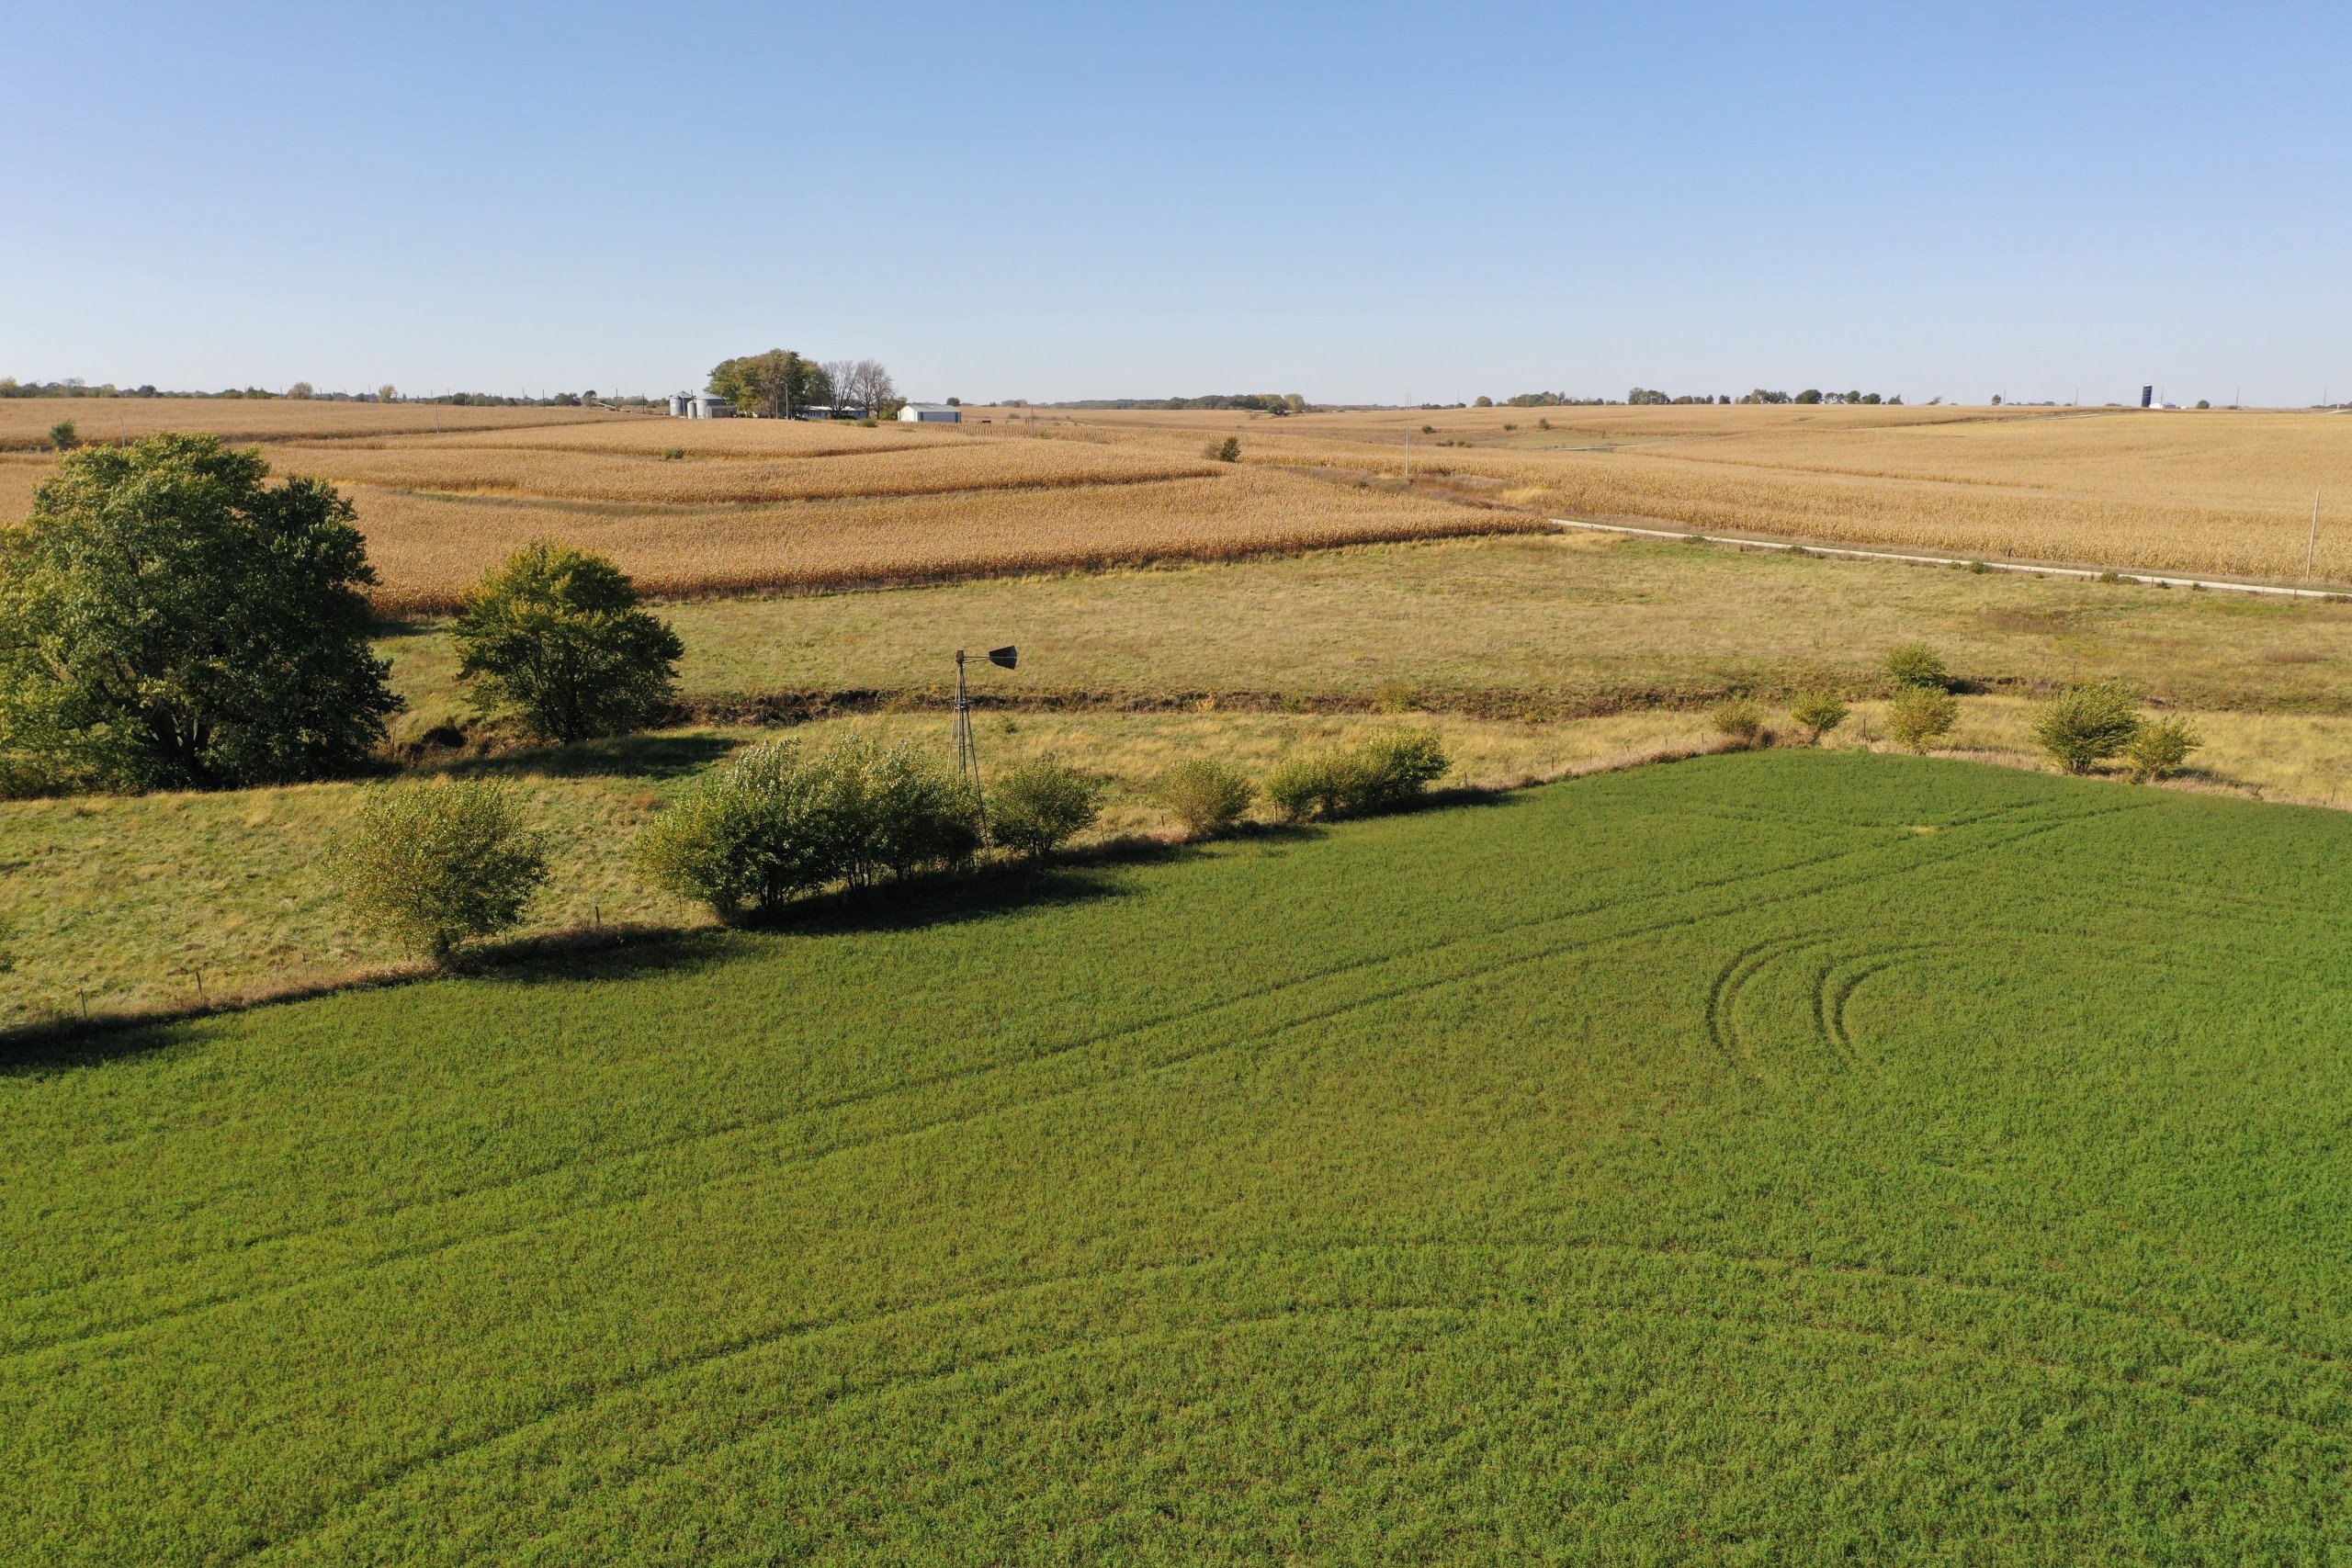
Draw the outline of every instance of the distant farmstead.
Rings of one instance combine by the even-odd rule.
[[[670,397],[670,412],[673,417],[711,419],[735,417],[734,405],[727,399],[710,395],[682,392]]]
[[[900,422],[959,423],[963,421],[960,407],[952,405],[910,403],[902,407],[898,417]]]

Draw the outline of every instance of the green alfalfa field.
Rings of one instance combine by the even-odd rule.
[[[1774,751],[1654,766],[1408,816],[830,903],[786,931],[723,932],[106,1036],[17,1055],[0,1077],[0,1557],[49,1563],[1679,1562],[2324,1562],[2352,1551],[2352,941],[2346,815],[1863,752]]]

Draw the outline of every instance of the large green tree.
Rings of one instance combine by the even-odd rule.
[[[835,389],[825,367],[792,351],[775,349],[761,354],[728,359],[713,368],[708,385],[710,392],[731,401],[737,408],[772,418],[787,418],[805,407],[835,401]]]
[[[654,718],[669,700],[683,644],[667,624],[642,608],[631,580],[607,557],[547,542],[534,542],[523,547],[469,592],[454,634],[460,652],[459,675],[484,711],[507,714],[537,737],[567,742],[628,730]]]
[[[230,787],[314,778],[352,768],[383,738],[385,718],[401,706],[368,642],[371,614],[363,588],[375,581],[350,503],[322,481],[293,477],[273,486],[259,449],[228,449],[217,437],[164,434],[127,446],[77,450],[40,490],[27,523],[0,532],[0,771],[19,784],[130,789]]]

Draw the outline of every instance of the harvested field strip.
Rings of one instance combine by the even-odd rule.
[[[676,447],[698,457],[786,457],[918,448],[955,450],[1012,438],[967,426],[928,426],[889,421],[869,428],[853,423],[738,419],[711,421],[651,418],[530,431],[521,437],[494,430],[474,431],[430,440],[434,447],[491,447],[525,446],[536,450],[589,453],[656,454]]]
[[[361,486],[352,491],[381,583],[377,602],[387,614],[433,613],[451,608],[467,585],[521,544],[548,537],[611,554],[649,592],[671,596],[917,582],[1159,561],[1227,559],[1348,543],[1549,529],[1541,517],[1474,509],[1417,496],[1340,487],[1249,468],[1205,477],[934,496],[744,506],[649,508],[485,497],[440,499]]]
[[[1213,476],[1218,468],[1202,459],[1176,460],[1144,452],[1062,442],[1001,442],[980,446],[841,454],[829,448],[782,459],[743,457],[683,460],[522,450],[416,446],[357,449],[285,447],[271,456],[277,470],[378,488],[425,492],[492,493],[673,506],[755,503],[1067,487]]]
[[[2195,413],[1845,408],[1807,410],[1723,408],[1444,411],[1323,415],[1254,423],[1213,416],[1087,414],[1106,429],[1168,443],[1230,428],[1242,435],[1247,461],[1402,472],[1404,434],[1414,431],[1416,474],[1468,476],[1506,485],[1517,503],[1601,519],[1656,519],[1696,526],[2153,570],[2263,577],[2301,573],[2315,491],[2324,501],[2317,571],[2330,581],[2352,581],[2352,417],[2312,412],[2208,411]],[[1578,432],[1620,441],[1617,451],[1541,449]]]
[[[329,440],[473,430],[510,430],[585,424],[628,426],[646,417],[582,408],[359,403],[306,400],[90,398],[86,399],[0,399],[0,450],[45,449],[51,426],[61,421],[74,422],[85,442],[108,442],[169,431],[216,434],[232,443]]]
[[[52,464],[47,460],[11,456],[0,456],[0,527],[27,514],[30,510],[36,491],[52,469]]]
[[[2141,571],[2129,573],[2086,566],[1866,549],[1816,541],[1773,540],[1739,534],[1708,534],[1555,516],[1549,520],[1563,528],[1766,551],[1785,550],[1909,565],[1985,570],[2242,593],[2282,599],[2341,603],[2348,596],[2338,590],[2245,581],[2233,579],[2194,579]]]
[[[1248,469],[1296,481],[1306,468],[1393,491],[1411,433],[1415,478],[1453,487],[1468,501],[1585,517],[2169,573],[2279,579],[2304,575],[2314,491],[2322,502],[2313,577],[2329,584],[2352,582],[2352,418],[2334,414],[2213,411],[2180,414],[1870,407],[1391,411],[1271,419],[1157,412],[1050,414],[1034,427],[1002,411],[972,410],[976,423],[927,429],[746,420],[687,421],[561,410],[424,410],[415,406],[22,400],[0,411],[0,444],[38,445],[49,419],[76,417],[101,441],[175,422],[300,446],[299,463],[402,499],[378,520],[390,528],[432,510],[424,491],[638,505],[777,504],[793,498],[934,495],[1021,483],[1091,486],[1143,474],[1200,474],[1204,446],[1234,434]],[[711,548],[706,577],[671,517],[653,515],[636,551],[648,574],[673,592],[886,581],[1164,557],[1165,518],[1121,515],[1111,496],[1082,548],[1067,520],[1038,517],[1034,538],[999,541],[995,557],[946,545],[953,561],[893,559],[888,573],[789,559],[763,563],[738,543]],[[1237,551],[1224,540],[1239,528],[1263,547],[1309,548],[1351,536],[1292,518],[1300,491],[1234,484],[1220,492],[1256,514],[1224,509],[1189,547],[1206,558]],[[391,605],[443,603],[447,573],[421,579],[413,551],[386,583]],[[38,470],[0,464],[0,512],[21,512]],[[1385,524],[1356,536],[1400,536]],[[636,466],[677,449],[680,460]]]
[[[1657,520],[1719,529],[1869,545],[1916,546],[1959,554],[2109,565],[2123,569],[2258,577],[2301,576],[2310,536],[2309,495],[2299,506],[2210,508],[2076,497],[1928,480],[1863,479],[1683,462],[1635,453],[1589,458],[1566,454],[1541,473],[1523,468],[1495,476],[1497,464],[1479,462],[1464,468],[1513,483],[1507,499],[1566,514],[1604,520]],[[2352,529],[2340,528],[2320,538],[2314,574],[2327,582],[2352,581]]]

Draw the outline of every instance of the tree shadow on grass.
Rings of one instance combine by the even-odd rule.
[[[488,944],[473,951],[451,973],[467,978],[500,985],[535,986],[590,981],[624,981],[662,976],[694,975],[719,967],[741,953],[729,942],[729,931],[716,928],[691,929],[624,926],[577,930]]]
[[[1134,895],[1134,888],[1116,875],[1115,864],[1131,864],[1145,857],[1130,852],[1113,863],[1109,860],[1006,864],[967,874],[938,874],[838,892],[800,901],[771,919],[746,926],[746,930],[764,934],[819,936],[914,931],[1039,909],[1072,908]],[[1174,852],[1162,848],[1160,858],[1173,858]]]
[[[666,780],[693,775],[732,753],[745,743],[741,739],[700,732],[670,732],[630,735],[479,757],[458,758],[435,764],[435,771],[455,777],[470,778],[530,776],[555,778],[624,777]]]
[[[569,942],[553,938],[483,950],[467,972],[488,983],[529,987],[716,972],[729,964],[773,955],[785,942],[864,934],[912,932],[1043,908],[1073,908],[1133,893],[1104,867],[1064,863],[1000,867],[973,874],[924,876],[799,899],[771,917],[750,919],[731,928],[709,927],[599,944],[576,932]]]
[[[143,1055],[181,1043],[187,1037],[184,1020],[142,1020],[135,1023],[94,1020],[87,1023],[24,1025],[0,1031],[0,1079],[46,1076]]]
[[[967,873],[939,873],[803,898],[769,919],[729,929],[606,925],[514,939],[474,948],[448,973],[419,966],[223,1000],[171,1012],[56,1021],[0,1031],[0,1079],[68,1071],[141,1055],[190,1041],[190,1025],[216,1015],[247,1012],[345,993],[458,976],[493,984],[530,987],[703,973],[759,953],[763,940],[913,931],[1042,909],[1067,908],[1137,895],[1137,886],[1119,874],[1131,867],[1191,860],[1218,847],[1277,855],[1328,836],[1323,824],[1251,825],[1211,845],[1173,842],[1148,836],[1125,837],[1042,860],[1001,863]],[[1495,803],[1492,795],[1468,790],[1432,797],[1428,806]]]
[[[394,641],[442,634],[447,631],[449,624],[447,617],[417,617],[393,616],[375,619],[369,626],[368,636],[372,641]]]
[[[415,964],[214,999],[169,1010],[50,1020],[0,1030],[0,1079],[54,1073],[136,1057],[188,1042],[194,1037],[191,1026],[211,1018],[252,1014],[300,1002],[448,979],[620,979],[709,968],[729,957],[714,931],[624,924],[557,931],[484,944],[468,951],[447,970]]]

